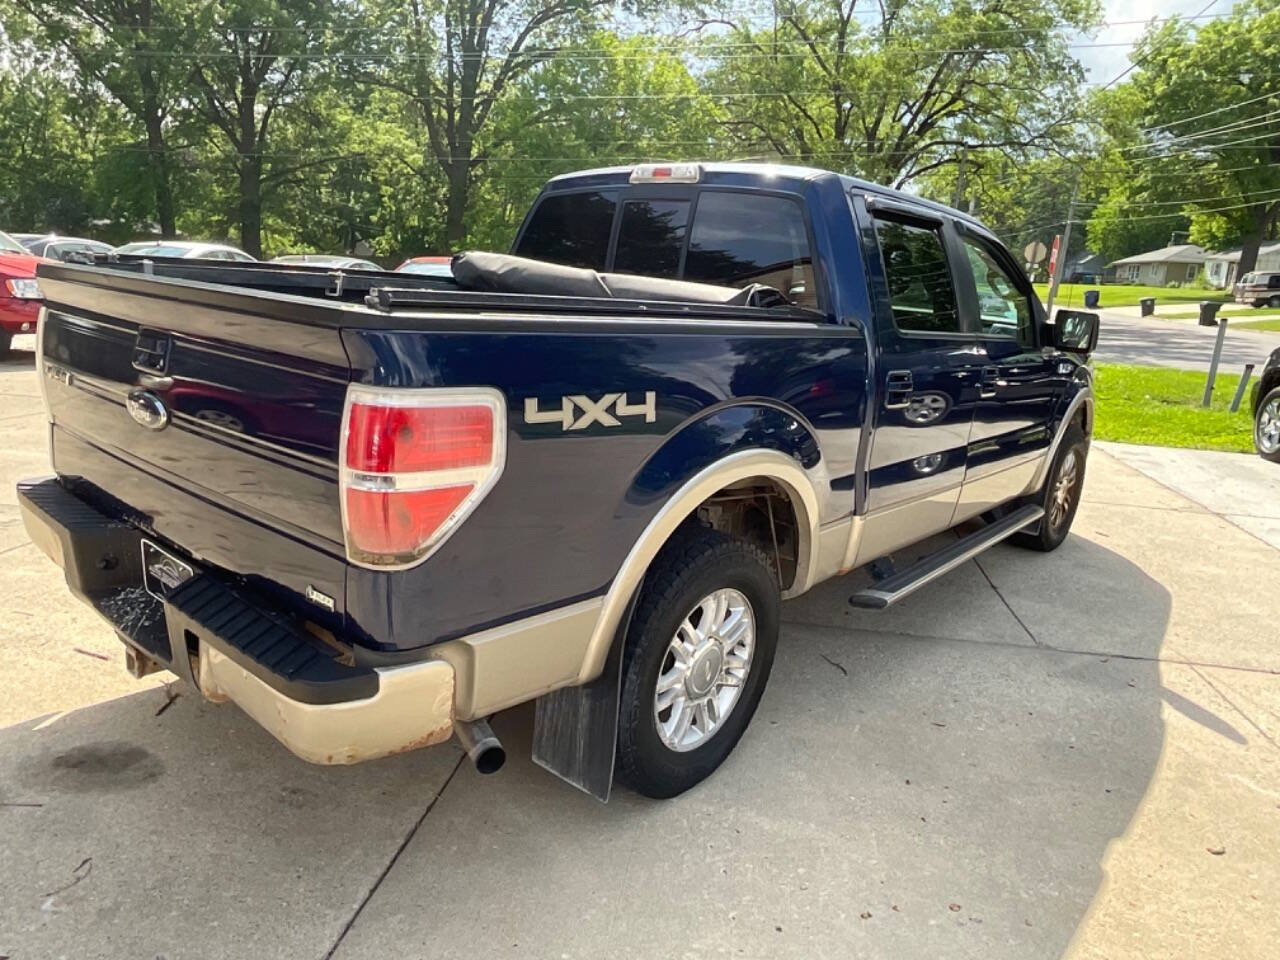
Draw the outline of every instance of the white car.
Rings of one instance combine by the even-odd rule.
[[[154,240],[128,243],[115,248],[114,253],[136,256],[194,259],[207,259],[244,262],[257,262],[255,258],[237,248],[228,245],[174,240]]]

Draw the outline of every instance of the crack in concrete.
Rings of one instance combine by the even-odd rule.
[[[1019,624],[1035,646],[1043,646],[1007,600],[980,563],[980,557],[974,557],[973,562],[991,588],[999,598],[1009,612]]]
[[[1204,673],[1193,664],[1188,667],[1212,689],[1247,723],[1275,749],[1280,750],[1280,744],[1263,729],[1247,714],[1242,710],[1240,706]]]
[[[322,960],[331,960],[345,938],[373,896],[379,888],[442,796],[466,759],[466,753],[461,753],[453,769],[426,807],[421,815],[409,830],[386,865],[377,877],[339,933],[332,945],[323,955]]]
[[[1280,668],[1256,667],[1161,657],[1153,657],[1099,650],[1079,650],[1057,647],[1043,642],[1030,647],[1024,644],[1000,640],[990,640],[917,634],[900,631],[875,629],[867,631],[884,636],[924,642],[960,643],[1079,656],[1217,669],[1274,676],[1280,676]],[[782,622],[784,627],[789,625],[830,631],[845,635],[850,631],[849,627],[816,622],[786,619]]]

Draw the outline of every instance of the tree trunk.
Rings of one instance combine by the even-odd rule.
[[[148,147],[148,159],[152,174],[156,214],[162,238],[172,238],[176,236],[176,212],[170,179],[170,171],[161,120],[158,112],[148,111],[146,118],[146,128]]]
[[[240,158],[239,171],[240,202],[239,207],[240,231],[240,246],[244,251],[257,258],[262,257],[262,237],[261,158],[257,153],[244,155]]]
[[[456,253],[465,239],[465,214],[467,207],[469,184],[469,164],[462,160],[454,160],[448,167],[448,187],[446,229],[446,242],[449,254]]]
[[[261,195],[262,165],[261,145],[257,137],[256,102],[258,88],[246,79],[242,80],[242,89],[239,107],[240,147],[239,168],[239,191],[240,247],[256,259],[262,257],[262,200]]]
[[[139,70],[139,79],[142,95],[142,117],[147,137],[148,162],[152,173],[156,215],[162,237],[169,238],[176,236],[176,215],[163,127],[163,110],[161,105],[159,88],[149,64],[144,61]],[[148,4],[147,23],[151,22]]]

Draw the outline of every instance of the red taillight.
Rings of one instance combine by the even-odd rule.
[[[502,471],[505,453],[505,403],[498,392],[483,388],[459,390],[397,390],[351,386],[343,422],[341,494],[348,557],[352,562],[371,567],[404,567],[421,560],[451,533],[494,485]]]
[[[493,408],[486,404],[428,407],[384,406],[355,402],[350,407],[345,464],[353,470],[380,473],[416,472],[485,465],[492,459],[493,433]]]

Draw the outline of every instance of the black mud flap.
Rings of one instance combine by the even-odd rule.
[[[607,804],[611,791],[616,750],[619,712],[622,653],[635,606],[643,585],[643,580],[632,595],[611,646],[601,676],[584,685],[559,689],[539,697],[536,702],[532,754],[535,763],[602,802]]]

